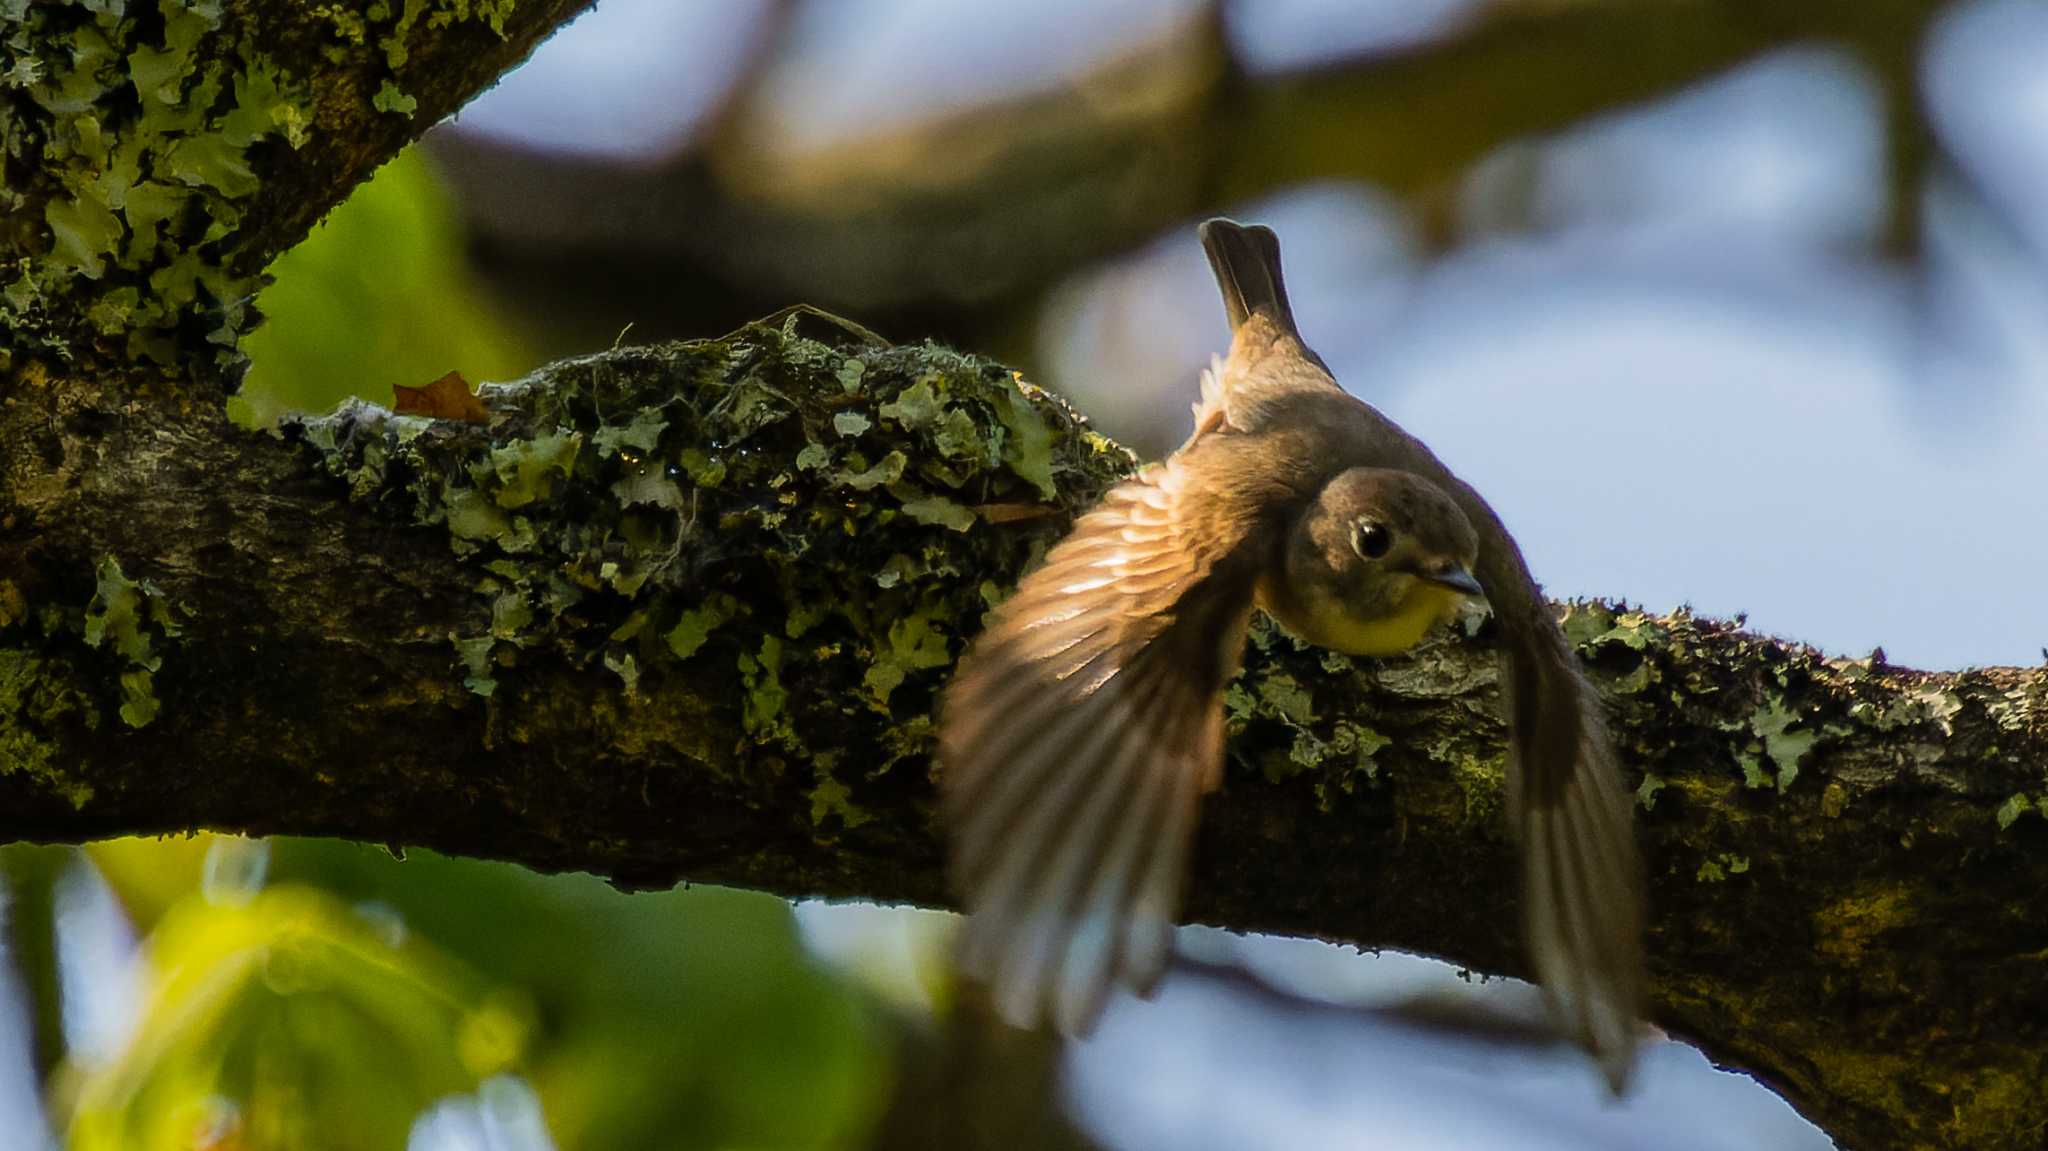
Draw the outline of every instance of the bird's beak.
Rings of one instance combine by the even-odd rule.
[[[1450,565],[1424,576],[1430,581],[1474,598],[1485,598],[1485,591],[1475,578],[1466,568],[1456,565]]]

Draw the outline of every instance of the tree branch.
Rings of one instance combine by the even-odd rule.
[[[250,0],[162,0],[161,4],[34,4],[0,1],[0,351],[0,371],[31,382],[64,365],[141,363],[198,381],[215,369],[240,377],[235,338],[254,324],[249,301],[270,258],[292,245],[352,187],[427,127],[451,113],[592,0],[409,0],[405,3],[299,5]]]
[[[207,827],[348,837],[604,873],[633,886],[709,880],[781,892],[945,904],[927,773],[933,697],[988,604],[1130,460],[1061,405],[988,362],[938,349],[887,347],[811,312],[715,341],[618,350],[487,389],[489,425],[399,417],[365,403],[291,425],[284,440],[235,432],[221,421],[7,408],[0,446],[58,464],[0,482],[1,834],[51,841]],[[1656,1019],[1773,1084],[1848,1143],[2020,1148],[2037,1136],[2048,932],[2032,909],[2044,878],[2048,673],[2003,668],[1941,676],[1824,657],[1709,621],[1579,604],[1565,622],[1607,694],[1640,797],[1651,871]],[[1484,627],[1396,661],[1348,661],[1262,629],[1231,701],[1232,761],[1224,793],[1209,803],[1189,910],[1203,921],[1436,953],[1487,971],[1519,972],[1491,648]]]

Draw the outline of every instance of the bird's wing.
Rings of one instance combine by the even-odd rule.
[[[1314,397],[1297,398],[1291,419],[1365,419],[1364,431],[1351,443],[1372,445],[1370,463],[1409,470],[1440,485],[1463,508],[1482,544],[1476,573],[1501,628],[1505,662],[1502,675],[1510,730],[1506,785],[1522,853],[1524,930],[1533,966],[1560,1026],[1598,1059],[1615,1093],[1623,1091],[1633,1065],[1646,980],[1642,940],[1644,919],[1641,864],[1634,838],[1632,805],[1600,709],[1599,695],[1581,673],[1578,661],[1512,536],[1486,501],[1446,469],[1426,447],[1370,407],[1351,399],[1310,417]]]
[[[1192,405],[1195,426],[1187,443],[1191,445],[1202,439],[1205,435],[1230,430],[1222,383],[1225,366],[1221,357],[1212,356],[1210,365],[1200,373],[1200,399]]]
[[[1223,738],[1222,693],[1238,667],[1252,600],[1253,516],[1230,514],[1228,495],[1202,489],[1212,472],[1187,466],[1183,454],[1115,488],[1017,589],[960,665],[943,701],[940,759],[954,880],[971,913],[961,955],[966,972],[991,984],[999,1011],[1017,1026],[1035,1026],[1050,1015],[1065,1033],[1082,1034],[1092,1027],[1116,981],[1147,989],[1164,970],[1200,796],[1219,779]]]
[[[1535,972],[1557,1020],[1576,1042],[1594,1054],[1617,1095],[1624,1090],[1634,1061],[1644,989],[1642,876],[1633,833],[1632,810],[1593,689],[1584,681],[1561,634],[1542,633],[1510,638],[1511,659],[1503,674],[1511,726],[1507,784],[1522,850],[1524,928]]]

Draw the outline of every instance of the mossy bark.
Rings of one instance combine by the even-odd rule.
[[[986,607],[1131,459],[997,364],[933,347],[888,347],[832,319],[799,311],[717,341],[617,350],[487,390],[487,423],[432,421],[356,404],[266,437],[237,430],[220,415],[247,279],[407,136],[522,53],[575,3],[367,5],[358,42],[341,23],[299,28],[271,4],[30,7],[0,0],[0,37],[16,60],[51,43],[49,72],[4,94],[6,382],[0,394],[0,837],[52,841],[197,828],[332,835],[605,873],[630,886],[698,879],[797,894],[945,903],[928,771],[933,697]],[[2048,924],[2033,909],[2048,876],[2048,674],[2035,668],[1934,675],[1824,657],[1709,621],[1580,604],[1565,622],[1607,694],[1638,793],[1650,871],[1655,1018],[1729,1062],[1760,1073],[1848,1146],[2038,1147],[2048,1060]],[[1519,972],[1492,655],[1483,625],[1393,662],[1336,659],[1262,629],[1230,703],[1231,765],[1201,838],[1189,913],[1204,921],[1437,953],[1486,971]],[[154,62],[153,97],[109,80],[106,60]]]
[[[350,187],[525,56],[542,38],[592,0],[370,0],[312,5],[253,0],[0,0],[0,341],[0,370],[33,380],[50,370],[101,362],[150,367],[161,378],[233,382],[241,362],[234,340],[257,320],[250,301],[271,258],[301,238]],[[137,374],[111,383],[133,387],[145,377]]]

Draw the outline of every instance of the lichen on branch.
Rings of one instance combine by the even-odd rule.
[[[932,745],[934,693],[955,656],[1018,571],[1073,511],[1134,463],[1063,404],[995,363],[932,346],[893,347],[824,314],[796,309],[721,340],[632,349],[557,365],[530,380],[484,388],[489,427],[400,415],[362,401],[285,426],[359,506],[443,534],[455,561],[473,574],[474,603],[447,639],[467,690],[487,699],[534,663],[609,676],[626,697],[662,700],[696,676],[738,686],[744,696],[735,768],[808,778],[821,834],[866,819],[850,797],[864,782],[905,762],[921,766]],[[1024,530],[972,531],[989,517],[1036,524]]]
[[[225,265],[245,207],[261,186],[251,153],[264,146],[301,147],[310,129],[308,96],[248,34],[225,45],[205,43],[222,23],[221,3],[31,5],[15,0],[0,6],[0,73],[8,87],[2,211],[14,216],[40,208],[44,236],[0,267],[0,320],[26,348],[64,359],[100,340],[116,343],[122,358],[175,366],[180,346],[170,335],[183,324],[193,324],[216,349],[216,365],[230,364],[256,280]],[[0,371],[12,350],[0,345]]]
[[[118,363],[232,388],[243,363],[236,341],[258,319],[251,305],[264,265],[400,144],[452,109],[587,0],[384,0],[310,5],[220,0],[0,0],[0,377],[31,364]]]

